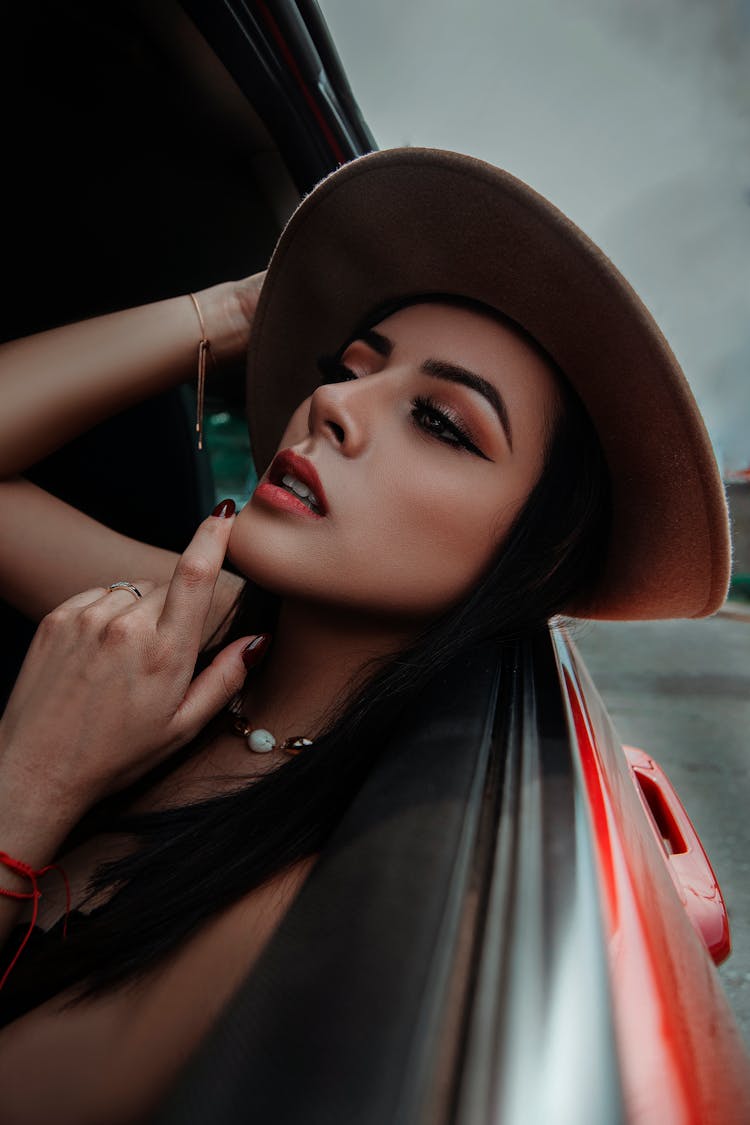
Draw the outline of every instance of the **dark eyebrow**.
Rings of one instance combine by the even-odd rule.
[[[427,359],[420,367],[420,371],[448,381],[464,385],[482,395],[492,406],[498,418],[508,443],[512,452],[512,439],[510,422],[506,406],[504,401],[494,386],[479,375],[462,367],[436,359]]]
[[[463,367],[437,359],[429,358],[420,365],[420,372],[452,382],[464,385],[480,394],[490,403],[498,418],[512,452],[512,436],[509,416],[505,402],[495,387],[479,375]],[[369,328],[356,337],[364,342],[376,352],[385,357],[389,357],[393,349],[393,343],[390,339]]]
[[[386,337],[375,331],[370,329],[365,331],[353,338],[362,340],[375,351],[379,354],[385,357],[389,357],[393,349],[393,342]]]

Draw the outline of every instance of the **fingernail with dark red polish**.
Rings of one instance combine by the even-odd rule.
[[[234,500],[230,499],[225,499],[216,506],[212,513],[213,516],[223,518],[228,518],[234,515],[236,507]]]
[[[270,643],[271,638],[269,634],[261,634],[249,643],[242,651],[242,658],[245,665],[248,670],[257,665],[262,659]]]

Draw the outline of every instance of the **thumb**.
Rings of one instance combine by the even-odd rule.
[[[260,661],[271,637],[267,634],[257,634],[238,639],[219,652],[210,664],[192,681],[175,718],[184,734],[191,738],[233,698],[242,688],[249,668]]]

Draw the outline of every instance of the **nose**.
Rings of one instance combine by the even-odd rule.
[[[309,407],[308,426],[310,433],[319,433],[334,444],[339,451],[349,457],[357,456],[365,446],[369,429],[367,396],[361,393],[363,380],[336,384],[321,384],[312,394]]]

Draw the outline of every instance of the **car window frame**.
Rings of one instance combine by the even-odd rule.
[[[404,717],[323,851],[321,858],[260,959],[162,1108],[158,1125],[185,1125],[189,1122],[271,1120],[277,1125],[322,1125],[333,1120],[366,1125],[525,1123],[550,1119],[597,1123],[624,1120],[590,825],[582,794],[550,636],[548,632],[510,647],[486,645],[459,660],[434,680],[411,715]]]

